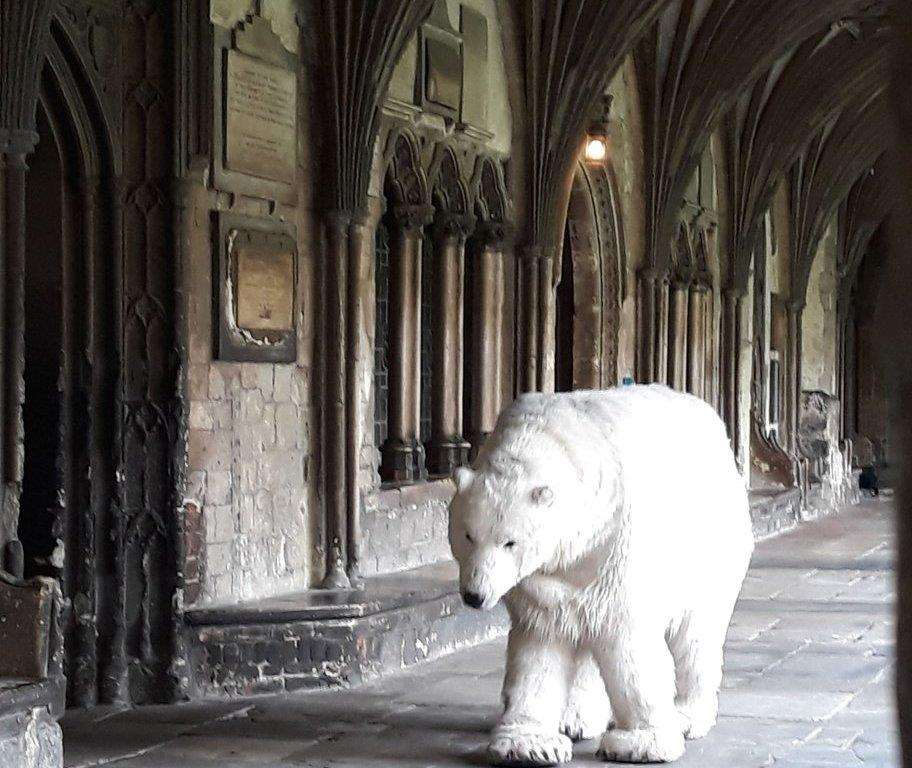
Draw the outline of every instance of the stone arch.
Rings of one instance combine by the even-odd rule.
[[[422,166],[417,138],[409,132],[402,130],[391,134],[388,141],[388,149],[384,164],[383,192],[388,206],[393,205],[395,216],[404,213],[404,209],[411,207],[426,207],[430,200],[427,176]]]
[[[122,571],[111,575],[112,551],[99,552],[99,542],[114,541],[116,521],[110,511],[118,507],[117,472],[127,454],[118,444],[120,410],[117,393],[121,295],[112,277],[120,272],[116,211],[116,151],[101,101],[62,20],[52,19],[45,61],[39,79],[37,122],[39,144],[28,160],[31,169],[26,178],[27,205],[41,200],[40,216],[26,216],[25,235],[22,366],[24,383],[22,491],[18,533],[24,544],[26,572],[56,578],[65,597],[81,608],[64,627],[68,703],[82,705],[115,698],[114,690],[102,690],[101,679],[117,680],[116,656],[130,653],[120,643],[124,622],[119,595],[124,587]],[[158,631],[171,621],[170,595],[166,614],[148,617],[151,631]],[[176,575],[176,563],[160,582],[166,587]],[[155,646],[153,665],[171,651]],[[100,652],[101,636],[105,637],[110,652]]]
[[[557,389],[609,387],[617,383],[618,333],[622,297],[625,291],[622,276],[625,271],[622,231],[615,192],[616,188],[610,166],[588,166],[579,164],[571,188],[557,290],[555,358],[556,384]]]

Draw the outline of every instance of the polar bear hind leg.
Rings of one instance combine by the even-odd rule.
[[[560,731],[574,741],[589,740],[600,736],[610,727],[611,715],[611,708],[609,699],[601,673],[591,652],[587,650],[578,653],[575,662],[575,671],[570,686],[567,703],[563,716]]]
[[[685,751],[680,718],[674,707],[675,684],[674,669],[669,649],[661,632],[653,631],[648,632],[624,631],[621,636],[610,639],[606,645],[596,649],[597,658],[610,696],[616,727],[604,732],[598,753],[603,760],[635,763],[650,762],[668,762],[678,759]]]
[[[716,723],[718,707],[718,693],[722,678],[723,646],[725,630],[720,621],[689,616],[669,639],[669,645],[675,664],[676,690],[675,705],[681,719],[682,729],[686,738],[691,739],[703,738]]]
[[[559,732],[573,669],[574,654],[570,647],[543,641],[532,634],[515,627],[510,631],[507,653],[507,667],[503,691],[505,710],[500,722],[492,732],[488,748],[488,758],[494,766],[551,766],[569,762],[572,758],[572,743],[568,737]]]

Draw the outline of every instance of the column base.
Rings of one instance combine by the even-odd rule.
[[[467,465],[469,458],[470,444],[461,437],[457,436],[430,441],[426,448],[428,475],[443,477],[451,476],[457,467]]]
[[[419,481],[425,478],[424,447],[417,441],[405,441],[397,439],[390,439],[381,447],[381,459],[380,474],[383,482],[410,483]]]

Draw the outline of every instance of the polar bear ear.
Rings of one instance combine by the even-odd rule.
[[[474,471],[470,468],[461,466],[456,468],[454,474],[454,478],[458,493],[459,492],[464,492],[470,487],[474,479],[475,475]]]
[[[533,503],[539,506],[549,506],[553,503],[554,495],[552,490],[549,486],[545,485],[533,488],[530,494]]]

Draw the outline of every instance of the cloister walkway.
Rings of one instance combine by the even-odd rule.
[[[897,733],[892,696],[893,648],[892,506],[888,500],[870,500],[835,517],[807,524],[778,538],[759,543],[730,631],[725,654],[726,669],[719,724],[706,739],[689,743],[687,754],[677,765],[706,768],[898,766]],[[483,765],[486,733],[497,717],[505,642],[497,641],[458,653],[356,690],[258,698],[254,700],[145,708],[128,711],[97,710],[69,713],[63,720],[67,767],[107,765],[123,768],[239,768],[243,767],[368,768]],[[574,765],[596,765],[594,741],[577,745]]]

